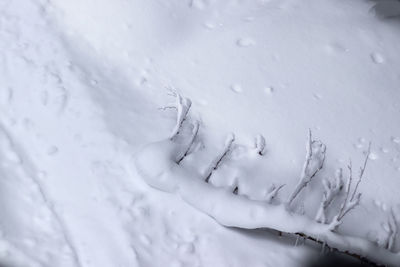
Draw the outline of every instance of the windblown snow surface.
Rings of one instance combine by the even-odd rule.
[[[319,249],[292,238],[281,237],[269,231],[227,228],[182,201],[178,196],[162,192],[148,186],[132,165],[132,159],[144,145],[167,138],[175,124],[175,111],[158,109],[173,101],[166,88],[172,87],[193,101],[191,116],[202,120],[196,151],[187,158],[195,176],[203,171],[223,146],[226,134],[235,132],[236,144],[233,151],[213,175],[211,183],[217,186],[230,185],[234,179],[240,183],[243,196],[261,200],[271,184],[286,184],[278,196],[282,200],[287,198],[297,183],[303,163],[308,129],[328,146],[325,167],[295,201],[295,209],[311,218],[315,216],[322,194],[321,179],[332,177],[338,168],[345,168],[351,158],[355,171],[361,165],[370,141],[373,147],[365,175],[359,189],[362,194],[361,205],[347,214],[338,232],[380,243],[385,236],[385,223],[391,208],[400,219],[400,35],[399,4],[394,0],[371,1],[363,0],[229,0],[223,1],[207,0],[0,0],[0,265],[9,267],[26,266],[62,267],[193,266],[303,266],[311,256],[320,254]],[[265,157],[257,157],[250,153],[257,133],[266,137]],[[400,251],[399,237],[393,251]]]

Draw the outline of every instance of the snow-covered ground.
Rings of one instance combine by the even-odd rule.
[[[175,111],[158,109],[175,100],[167,94],[170,87],[192,100],[191,117],[202,121],[194,152],[182,164],[197,177],[220,151],[228,134],[235,133],[235,146],[210,179],[211,184],[221,187],[239,183],[239,194],[255,200],[262,200],[271,184],[285,184],[277,198],[284,201],[298,182],[304,160],[308,129],[328,146],[325,167],[294,202],[294,211],[314,218],[323,192],[321,179],[333,177],[338,168],[347,168],[350,158],[356,175],[371,141],[372,147],[365,175],[358,189],[362,194],[360,206],[347,214],[337,232],[383,243],[386,236],[386,222],[391,210],[400,219],[400,18],[386,16],[399,14],[399,4],[394,0],[381,0],[379,8],[373,8],[377,1],[357,0],[229,0],[225,1],[209,0],[0,0],[0,266],[76,266],[80,267],[167,266],[303,266],[311,255],[317,255],[320,251],[288,237],[280,237],[269,231],[225,228],[212,218],[190,206],[177,195],[165,193],[149,187],[131,161],[145,145],[168,137],[175,124]],[[254,153],[254,139],[259,133],[266,137],[265,155],[261,157]],[[393,252],[400,251],[400,236],[393,246]],[[154,157],[154,171],[161,167]]]

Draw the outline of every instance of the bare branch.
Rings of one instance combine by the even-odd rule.
[[[353,178],[352,164],[351,160],[348,166],[349,172],[349,177],[347,180],[345,191],[346,195],[344,200],[340,208],[339,212],[334,218],[331,223],[331,230],[334,230],[340,225],[343,218],[347,213],[353,209],[359,204],[361,197],[361,193],[358,193],[358,187],[364,175],[368,160],[370,153],[370,149],[371,145],[370,143],[366,157],[362,166],[360,170],[357,182],[350,196],[350,190]]]
[[[173,139],[178,134],[184,120],[185,120],[191,106],[191,100],[187,98],[183,97],[178,93],[171,90],[170,94],[176,98],[176,102],[175,103],[162,108],[160,108],[164,110],[167,109],[176,109],[177,112],[176,123],[170,135],[169,139]]]
[[[348,203],[350,193],[350,189],[352,182],[352,162],[350,161],[348,166],[349,174],[349,178],[348,178],[346,183],[345,194],[346,192],[345,198],[340,208],[338,215],[338,217],[342,215],[344,212],[347,201]]]
[[[225,145],[223,149],[219,155],[213,160],[207,169],[204,175],[205,179],[206,182],[208,183],[213,171],[217,169],[222,160],[228,153],[231,149],[231,147],[235,139],[235,138],[234,134],[229,134],[225,142]]]
[[[335,198],[339,195],[343,188],[343,178],[342,169],[340,169],[338,173],[333,182],[328,180],[323,180],[324,191],[321,203],[315,219],[318,222],[322,223],[326,223],[326,211],[329,206]]]
[[[338,219],[338,215],[336,215],[329,224],[329,230],[331,231],[335,231],[342,222],[342,221]]]
[[[371,151],[371,143],[370,141],[368,148],[366,156],[362,167],[360,168],[359,175],[357,182],[352,195],[351,198],[351,200],[353,200],[358,189],[358,187],[361,181],[365,171],[368,161]]]
[[[388,222],[388,226],[389,228],[387,242],[385,248],[389,250],[392,250],[395,242],[396,237],[398,233],[398,229],[396,219],[394,214],[393,209],[391,209],[389,215]]]
[[[306,160],[304,164],[301,176],[299,181],[295,189],[290,196],[287,202],[289,207],[291,203],[308,184],[312,179],[323,167],[324,161],[325,161],[326,147],[321,141],[312,140],[312,136],[311,131],[309,131],[308,140],[306,148],[307,151],[306,156]]]
[[[361,197],[362,194],[361,193],[357,193],[354,198],[354,199],[349,200],[345,206],[343,213],[339,216],[337,218],[340,222],[346,214],[351,210],[353,209],[359,204]]]
[[[171,104],[170,106],[166,106],[158,108],[160,110],[175,109],[176,109],[176,108],[175,104]]]
[[[188,143],[185,150],[184,151],[181,157],[177,160],[177,164],[181,164],[179,163],[188,155],[191,148],[192,147],[199,130],[199,123],[197,120],[193,123],[193,127],[191,135]]]
[[[266,201],[269,203],[271,203],[273,199],[275,199],[277,195],[281,188],[282,188],[286,185],[284,184],[283,184],[277,187],[273,184],[272,184],[268,191],[268,194],[266,196]]]

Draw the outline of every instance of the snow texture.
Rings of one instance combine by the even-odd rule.
[[[1,0],[0,5],[0,265],[10,267],[123,267],[282,266],[301,267],[320,254],[320,246],[265,229],[247,230],[223,225],[247,228],[269,227],[289,232],[303,231],[335,246],[354,250],[378,261],[386,254],[385,262],[393,263],[400,250],[399,230],[400,210],[400,125],[398,121],[400,110],[400,34],[398,0],[369,1],[310,0],[305,3],[299,0],[130,0]],[[304,165],[304,137],[309,129],[327,145],[324,166],[288,204]],[[368,152],[369,140],[372,144],[366,170],[353,199],[358,203],[337,224],[328,226],[342,208],[349,174],[347,167],[350,158],[355,166],[361,166]],[[343,167],[343,188],[329,204],[330,194],[335,195],[335,171]],[[304,168],[303,182],[307,182],[320,163]],[[313,161],[323,155],[320,142],[311,146]],[[354,178],[347,197],[351,200],[357,182],[358,170],[354,167]],[[314,220],[323,203],[323,208],[326,225]],[[236,135],[225,145],[224,141],[231,131]],[[168,192],[152,189],[148,184]]]

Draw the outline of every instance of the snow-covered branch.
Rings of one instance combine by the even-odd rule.
[[[393,209],[391,209],[389,213],[389,216],[386,224],[384,224],[384,230],[387,234],[383,247],[391,251],[393,248],[396,238],[398,234],[398,230],[396,218],[394,214]]]
[[[274,186],[276,185],[272,184],[268,191],[267,196],[266,194],[266,199],[264,199],[268,202],[266,203],[271,203],[276,197],[278,193],[280,190],[281,189],[286,185],[284,184],[278,186]]]
[[[176,119],[176,123],[169,137],[172,140],[179,132],[183,122],[185,120],[188,113],[190,109],[192,103],[190,99],[183,97],[178,93],[171,90],[171,95],[175,97],[176,98],[175,103],[169,105],[162,108],[163,109],[170,109],[168,108],[176,109],[177,113]]]
[[[354,199],[358,189],[359,184],[360,184],[366,168],[371,152],[371,142],[370,142],[367,150],[366,157],[365,157],[363,165],[360,167],[358,179],[355,187],[352,194],[351,199]]]
[[[263,136],[260,134],[256,136],[255,141],[255,148],[258,154],[262,156],[264,153],[266,143],[265,140],[264,136]]]
[[[178,158],[177,163],[178,164],[188,155],[191,148],[192,147],[198,133],[199,129],[199,121],[196,120],[193,124],[193,128],[190,136],[189,141],[181,156]]]
[[[361,258],[366,257],[371,261],[396,267],[400,261],[400,253],[394,253],[363,238],[359,237],[344,235],[331,230],[330,225],[319,223],[302,214],[293,213],[283,204],[275,205],[269,204],[264,201],[253,200],[242,195],[233,193],[225,188],[217,187],[205,182],[203,176],[199,176],[190,168],[178,165],[172,160],[177,150],[173,145],[179,145],[168,140],[147,145],[135,158],[134,165],[137,171],[149,185],[160,190],[176,194],[183,200],[198,210],[210,216],[222,225],[229,227],[236,227],[246,229],[257,229],[264,228],[273,229],[281,232],[304,236],[309,239],[319,243],[325,244],[328,248],[337,250]],[[229,138],[223,152],[228,152],[234,138]],[[218,166],[217,162],[224,157],[219,156],[212,166]],[[157,164],[153,164],[155,160]]]
[[[329,206],[335,198],[339,195],[343,188],[343,178],[342,169],[340,169],[333,181],[325,180],[325,179],[321,182],[323,182],[324,190],[321,203],[315,219],[317,220],[315,221],[322,223],[326,223],[326,211]]]
[[[336,230],[341,223],[344,216],[358,205],[360,201],[362,193],[358,193],[358,187],[363,177],[368,161],[370,155],[371,143],[369,145],[366,156],[363,164],[360,168],[358,178],[355,186],[352,192],[350,192],[353,179],[352,163],[350,162],[348,166],[349,176],[346,183],[345,190],[345,198],[343,202],[340,207],[338,214],[334,217],[330,225],[331,230]]]
[[[233,143],[235,139],[235,138],[234,134],[230,133],[226,139],[224,147],[222,151],[220,152],[218,156],[214,158],[207,169],[204,174],[205,180],[208,183],[213,171],[216,170],[223,159],[228,153],[231,149]]]
[[[322,168],[325,160],[326,146],[321,142],[316,140],[312,140],[312,134],[310,130],[309,132],[308,139],[306,149],[307,151],[306,156],[306,160],[304,164],[301,176],[299,182],[290,196],[287,202],[288,206],[292,203],[295,198],[299,195],[303,188],[305,188],[312,179]]]
[[[358,188],[366,169],[370,148],[359,173],[358,178],[352,191],[353,174],[351,162],[348,167],[349,176],[344,187],[343,174],[341,170],[333,181],[324,181],[324,192],[319,213],[315,220],[303,214],[293,212],[287,207],[307,185],[323,166],[325,158],[326,146],[319,141],[312,140],[310,131],[307,144],[307,154],[300,180],[287,202],[282,204],[270,204],[283,186],[272,186],[268,192],[265,200],[255,200],[243,195],[239,194],[240,189],[237,181],[228,189],[220,187],[215,187],[209,180],[214,170],[216,170],[231,149],[235,138],[233,134],[229,135],[222,150],[203,173],[193,172],[192,166],[178,165],[175,159],[180,159],[179,155],[184,151],[183,155],[187,154],[197,134],[198,128],[195,124],[186,144],[174,139],[167,139],[147,145],[137,155],[134,160],[136,171],[143,177],[147,184],[160,190],[178,195],[183,200],[198,210],[208,215],[224,226],[248,229],[257,229],[264,228],[273,229],[279,232],[302,236],[332,249],[360,258],[367,258],[374,263],[398,266],[400,261],[400,253],[393,253],[393,246],[399,230],[393,213],[388,224],[386,241],[380,245],[361,237],[346,235],[334,231],[348,212],[358,205],[361,197]],[[337,214],[330,223],[326,224],[326,211],[332,202],[339,198],[344,190],[344,199]],[[256,148],[262,148],[265,144],[261,141],[256,143]],[[179,103],[184,102],[181,97]]]

